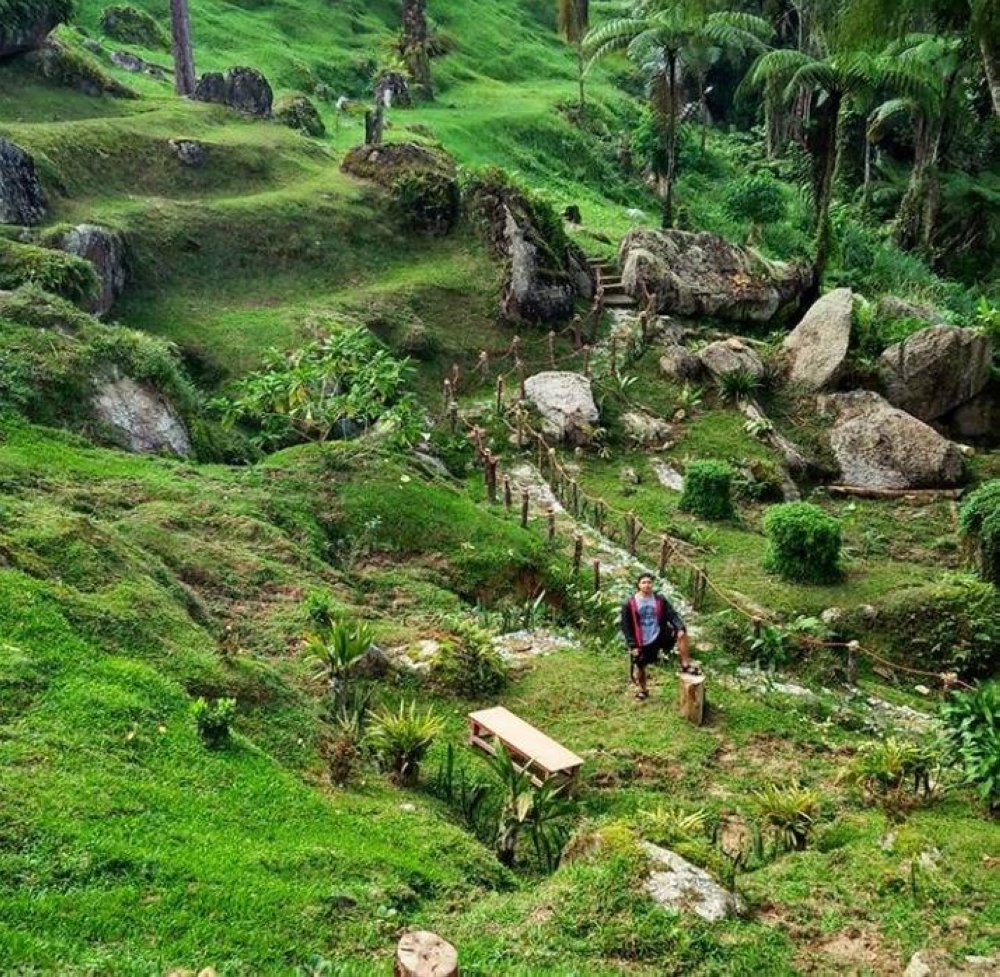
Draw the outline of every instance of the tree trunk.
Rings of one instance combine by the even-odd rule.
[[[771,82],[766,85],[763,99],[765,116],[766,140],[766,152],[769,159],[779,158],[784,154],[787,132],[787,124],[780,87]]]
[[[190,96],[194,90],[196,82],[190,27],[190,18],[187,0],[170,0],[172,31],[172,44],[174,64],[175,90],[180,96]]]
[[[380,100],[373,110],[366,111],[365,116],[365,143],[369,145],[379,145],[382,141],[384,121],[384,105]]]
[[[577,43],[578,73],[579,101],[579,112],[582,119],[585,108],[585,99],[584,76],[585,69],[582,37]]]
[[[994,114],[1000,119],[1000,42],[988,33],[984,33],[980,40],[980,49],[984,66],[984,70],[990,92]]]
[[[669,123],[667,153],[667,166],[666,183],[662,214],[662,225],[665,230],[673,227],[673,188],[676,169],[676,158],[678,117],[676,90],[676,53],[671,52],[667,57],[668,73],[668,111]]]
[[[426,16],[426,0],[402,0],[402,53],[415,83],[415,87],[419,95],[428,100],[433,98],[428,45],[428,32]]]
[[[704,717],[705,689],[705,676],[682,673],[679,676],[678,701],[678,710],[680,715],[687,720],[697,726],[702,725]]]
[[[842,95],[831,93],[829,108],[831,130],[828,135],[824,148],[825,156],[822,163],[816,203],[816,255],[813,268],[813,280],[812,287],[817,297],[822,284],[822,279],[829,257],[831,232],[829,215],[836,173],[839,167]]]

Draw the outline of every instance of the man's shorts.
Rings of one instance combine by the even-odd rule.
[[[637,656],[633,658],[635,664],[642,667],[657,663],[661,652],[666,654],[673,648],[676,639],[674,633],[661,633],[657,639],[650,644],[641,647]]]

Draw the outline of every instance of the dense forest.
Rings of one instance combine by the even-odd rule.
[[[1000,9],[992,0],[168,0],[0,0],[0,972],[16,974],[591,974],[987,974],[1000,968]]]

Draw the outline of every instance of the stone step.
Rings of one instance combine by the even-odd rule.
[[[636,304],[633,298],[626,294],[614,294],[610,295],[605,294],[605,306],[612,307],[627,308],[634,308]]]

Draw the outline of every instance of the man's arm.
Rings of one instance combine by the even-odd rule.
[[[670,602],[664,596],[664,614],[667,621],[677,634],[686,633],[686,626],[681,618]]]
[[[620,628],[627,646],[633,650],[637,645],[636,637],[634,633],[634,623],[630,612],[629,601],[625,601],[621,606],[620,623]]]

